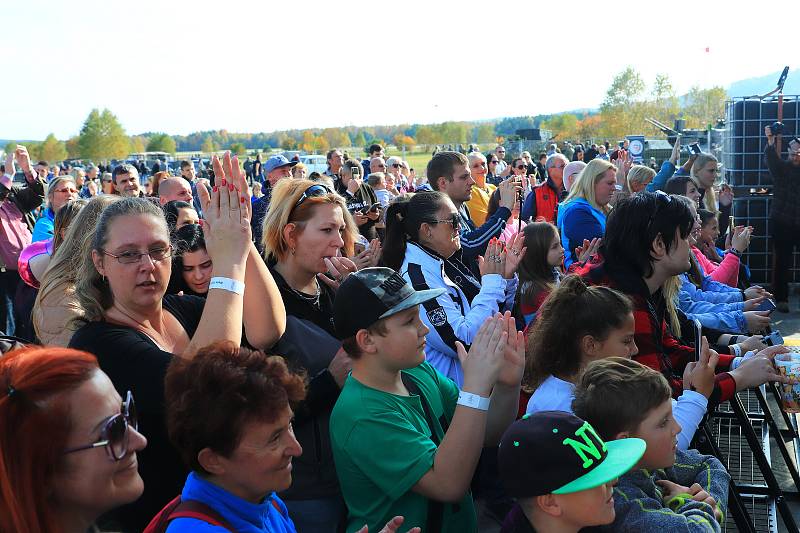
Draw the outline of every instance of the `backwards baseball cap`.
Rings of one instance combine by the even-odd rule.
[[[299,161],[289,161],[285,156],[281,155],[274,155],[269,158],[264,164],[263,166],[265,173],[269,173],[276,169],[284,166],[288,166],[292,167],[296,165]]]
[[[342,338],[353,337],[359,330],[368,328],[378,321],[422,303],[432,300],[446,292],[445,288],[416,291],[405,279],[392,269],[383,267],[375,267],[363,269],[348,276],[337,290],[333,310],[334,322],[337,334]]]
[[[509,495],[516,498],[524,498],[550,494],[568,494],[594,488],[617,478],[632,468],[645,453],[646,441],[636,438],[619,439],[605,443],[589,423],[569,413],[561,411],[542,411],[531,415],[527,414],[508,428],[500,443],[498,459],[500,476]]]

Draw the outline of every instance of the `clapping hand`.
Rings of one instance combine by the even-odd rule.
[[[516,331],[516,323],[510,312],[506,311],[504,315],[494,315],[501,320],[507,334],[507,340],[504,351],[504,362],[497,379],[497,384],[513,387],[519,386],[524,372],[525,362],[525,338],[523,332]]]
[[[404,516],[396,516],[390,520],[379,533],[396,533],[404,521]],[[410,529],[405,533],[421,533],[421,527],[415,527]],[[357,533],[368,533],[368,526],[364,525]]]
[[[243,273],[252,238],[250,225],[251,211],[251,203],[245,175],[239,165],[237,157],[231,158],[230,152],[226,152],[221,163],[217,156],[213,156],[212,163],[217,182],[210,194],[204,186],[197,188],[204,214],[202,225],[208,254],[212,258],[215,267],[220,266],[240,269]]]
[[[524,256],[527,249],[524,245],[524,235],[521,231],[513,235],[506,246],[505,269],[503,276],[507,279],[512,279],[518,268],[518,267]]]
[[[602,242],[602,238],[594,238],[590,241],[584,238],[583,244],[578,246],[575,251],[578,258],[578,263],[582,263],[589,259],[597,253]]]
[[[478,257],[479,270],[481,277],[490,274],[496,274],[505,275],[506,267],[506,251],[503,243],[496,238],[492,238],[487,246],[485,258],[481,256]]]
[[[502,316],[498,314],[486,319],[477,332],[468,352],[460,341],[456,341],[456,351],[464,373],[463,390],[484,397],[488,397],[498,379],[501,370],[505,364],[505,353],[508,340],[508,331]]]

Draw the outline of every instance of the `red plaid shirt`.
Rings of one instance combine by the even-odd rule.
[[[666,312],[666,304],[660,290],[651,295],[643,279],[633,271],[626,269],[614,269],[613,273],[608,272],[601,257],[597,254],[584,264],[572,267],[569,272],[581,275],[588,284],[608,286],[625,294],[633,301],[635,324],[635,342],[638,348],[638,353],[633,359],[662,373],[669,381],[676,399],[683,391],[682,377],[684,369],[689,362],[694,360],[694,347],[683,345],[668,331],[665,318]],[[731,355],[720,354],[718,363],[715,388],[709,400],[709,404],[717,404],[731,398],[737,389],[734,378],[727,372],[733,359]]]

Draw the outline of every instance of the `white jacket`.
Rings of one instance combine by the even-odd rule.
[[[411,282],[416,290],[425,289],[444,288],[448,291],[435,300],[420,306],[420,318],[430,330],[426,338],[426,360],[441,373],[451,379],[460,387],[463,383],[463,374],[454,341],[458,340],[468,348],[483,322],[503,307],[511,309],[517,286],[517,277],[507,280],[498,274],[489,274],[482,276],[480,291],[471,303],[457,284],[447,277],[444,270],[444,261],[410,241],[407,245],[405,258],[400,270],[402,276]]]

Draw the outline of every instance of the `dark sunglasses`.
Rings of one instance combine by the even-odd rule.
[[[126,398],[122,405],[121,413],[110,417],[105,423],[101,431],[100,440],[93,443],[65,450],[63,453],[67,454],[79,451],[101,447],[105,447],[108,454],[112,460],[119,461],[126,457],[128,453],[129,437],[130,436],[129,427],[138,430],[137,412],[131,391],[127,391]]]
[[[295,209],[301,205],[305,201],[309,198],[325,196],[332,193],[325,185],[320,184],[316,184],[307,188],[300,197],[296,203],[294,207]]]
[[[527,166],[525,165],[519,165],[515,168],[520,169],[527,169]]]
[[[452,230],[454,234],[459,230],[460,226],[460,217],[458,213],[453,213],[450,218],[444,219],[432,219],[426,222],[434,224],[438,224],[442,223],[443,224],[447,223],[452,225]]]
[[[397,163],[393,164],[392,165],[393,168],[399,168],[403,166],[400,164],[395,164]]]
[[[493,160],[489,161],[489,164],[496,164],[499,162],[496,160]]]

